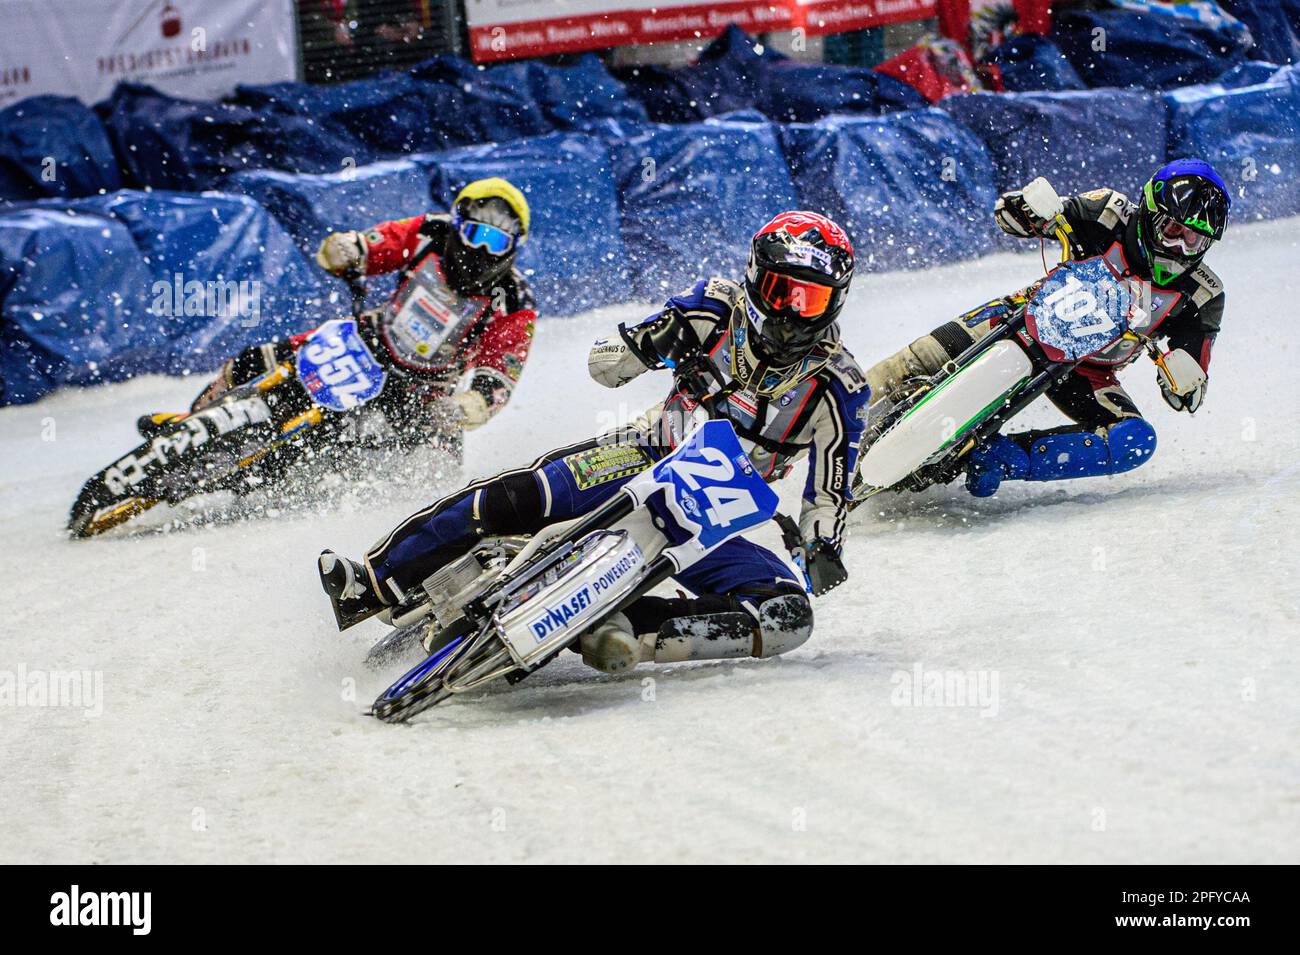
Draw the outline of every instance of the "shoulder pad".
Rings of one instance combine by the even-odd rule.
[[[1101,188],[1088,191],[1073,197],[1073,202],[1081,219],[1090,220],[1099,224],[1108,230],[1113,230],[1129,220],[1136,207],[1124,194],[1110,188]]]
[[[742,291],[742,287],[738,284],[727,279],[717,276],[712,276],[704,284],[703,293],[705,297],[712,298],[722,302],[729,306],[735,302]]]
[[[693,288],[670,298],[666,304],[668,308],[675,308],[685,313],[696,312],[704,312],[716,319],[729,315],[740,291],[740,287],[720,277],[715,277],[698,281]]]
[[[867,384],[866,377],[857,360],[847,348],[841,346],[832,357],[826,368],[839,382],[850,395],[866,388]]]
[[[1224,293],[1224,287],[1221,280],[1216,273],[1202,262],[1197,267],[1192,274],[1196,287],[1191,296],[1194,303],[1201,306]]]
[[[508,281],[505,286],[507,291],[507,311],[513,312],[525,309],[532,310],[536,309],[535,297],[527,280],[520,269],[516,266],[512,266]]]

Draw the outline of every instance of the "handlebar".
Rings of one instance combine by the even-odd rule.
[[[353,318],[359,319],[365,308],[365,299],[368,291],[364,276],[360,272],[350,271],[335,276],[347,285],[351,298],[351,310]]]

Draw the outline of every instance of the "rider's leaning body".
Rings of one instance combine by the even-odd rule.
[[[1219,332],[1225,305],[1224,285],[1202,258],[1224,231],[1229,205],[1227,188],[1208,163],[1182,159],[1161,168],[1145,186],[1139,204],[1114,189],[1103,188],[1064,199],[1062,213],[1070,228],[1076,257],[1109,255],[1121,268],[1160,291],[1177,295],[1173,304],[1148,335],[1173,351],[1183,350],[1208,375],[1213,343]],[[1060,428],[998,436],[971,454],[967,469],[967,488],[978,497],[992,495],[1003,480],[1055,480],[1125,472],[1147,461],[1155,450],[1156,432],[1121,385],[1116,374],[1142,354],[1131,342],[1120,342],[1080,363],[1065,380],[1047,392],[1049,400],[1074,423]],[[930,376],[997,326],[1024,291],[986,304],[939,327],[866,371],[874,401],[893,396],[908,379]],[[993,214],[1002,231],[1021,238],[1042,238],[1054,225],[1031,210],[1021,190],[1000,196]],[[1175,393],[1161,376],[1161,395],[1174,410],[1197,411],[1206,395],[1204,379],[1185,393]]]

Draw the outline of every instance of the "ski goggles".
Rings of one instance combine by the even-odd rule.
[[[467,247],[480,248],[495,256],[504,256],[514,249],[518,241],[516,236],[498,227],[471,219],[455,216],[454,223],[461,240]]]
[[[1156,240],[1165,250],[1191,256],[1198,255],[1207,250],[1213,241],[1212,238],[1185,225],[1168,215],[1162,214],[1155,219]]]
[[[818,283],[804,281],[773,271],[766,271],[760,275],[756,284],[762,304],[772,312],[792,313],[804,318],[815,319],[825,314],[832,300],[835,289]]]

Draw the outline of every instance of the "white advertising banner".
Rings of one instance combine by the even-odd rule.
[[[297,78],[296,19],[294,0],[0,0],[0,107],[26,97],[44,94],[73,95],[89,105],[107,97],[117,83],[125,81],[152,85],[169,94],[188,98],[213,99],[229,93],[237,84],[277,82]]]
[[[811,35],[848,31],[935,16],[936,0],[692,0],[465,0],[472,60],[482,62],[646,43],[713,37],[733,23],[751,34],[799,28]]]

